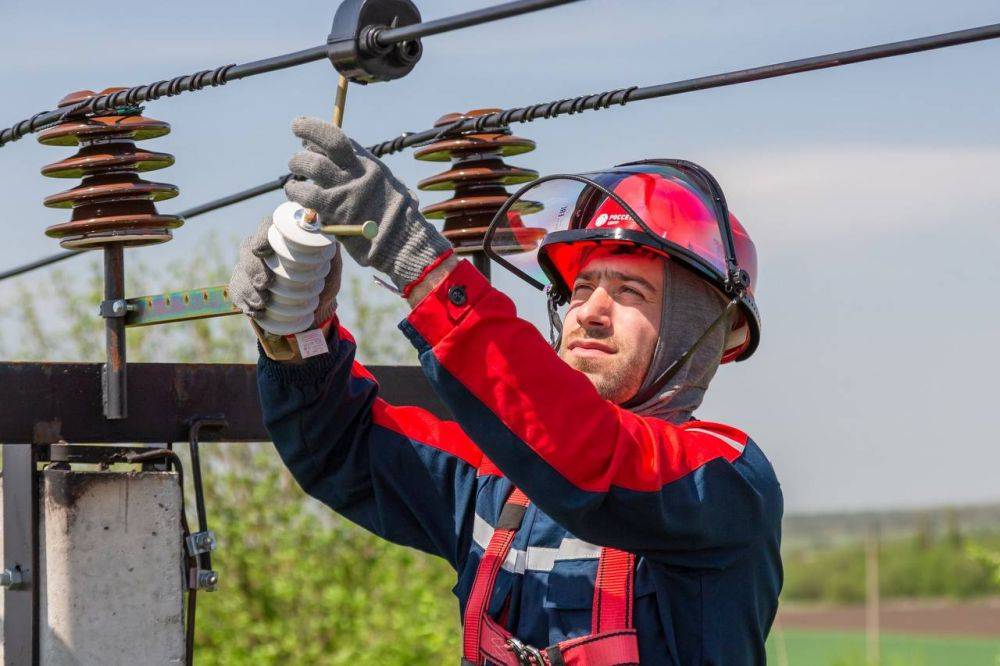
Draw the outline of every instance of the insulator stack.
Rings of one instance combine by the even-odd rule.
[[[506,186],[523,184],[536,179],[539,174],[535,171],[506,164],[503,158],[530,152],[537,146],[533,140],[515,136],[508,129],[485,132],[472,131],[458,135],[448,136],[416,151],[415,158],[435,162],[452,162],[452,169],[418,182],[419,190],[432,191],[454,190],[455,194],[451,199],[425,207],[422,211],[427,218],[444,220],[443,233],[454,245],[458,253],[481,252],[485,233],[490,222],[509,196]],[[454,113],[443,116],[436,122],[435,127],[444,127],[462,119],[482,116],[499,111],[499,109],[482,109],[461,113]]]
[[[277,207],[272,217],[273,222],[268,231],[268,241],[274,252],[264,261],[276,276],[269,287],[270,299],[264,313],[255,320],[263,330],[276,335],[286,335],[303,332],[312,327],[314,314],[337,248],[335,236],[320,232],[320,223],[315,213],[293,202],[286,202]]]
[[[138,148],[135,142],[167,135],[171,129],[168,123],[140,116],[138,108],[116,110],[117,115],[73,117],[39,134],[39,143],[55,146],[79,146],[80,150],[73,156],[42,168],[42,175],[60,178],[84,178],[79,186],[47,197],[43,204],[49,208],[72,208],[72,220],[46,228],[46,235],[59,239],[63,248],[86,249],[111,245],[138,246],[164,242],[172,238],[171,230],[184,223],[181,217],[158,214],[155,203],[178,196],[178,188],[173,185],[146,181],[139,177],[139,173],[168,167],[175,162],[171,155]],[[69,94],[58,105],[65,107],[98,95],[116,92],[122,88],[111,88],[101,92],[81,91]]]

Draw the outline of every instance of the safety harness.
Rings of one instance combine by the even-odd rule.
[[[564,641],[552,646],[539,649],[521,642],[487,614],[497,576],[510,551],[516,532],[520,527],[530,501],[520,490],[514,489],[505,503],[493,534],[478,567],[466,608],[464,622],[462,666],[627,666],[639,663],[638,643],[633,623],[635,555],[608,547],[601,550],[596,577],[590,635]]]

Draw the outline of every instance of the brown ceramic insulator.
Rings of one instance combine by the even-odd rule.
[[[496,182],[503,186],[522,184],[535,180],[539,176],[536,171],[509,166],[498,160],[488,162],[481,162],[474,165],[459,165],[449,171],[421,180],[418,184],[419,189],[428,191],[454,190],[465,185],[473,185],[486,182],[492,183]]]
[[[143,180],[137,173],[164,168],[174,163],[172,155],[137,148],[134,142],[167,134],[170,128],[167,123],[133,114],[129,115],[109,115],[72,118],[39,134],[39,142],[48,145],[80,146],[80,150],[73,156],[42,168],[43,175],[62,178],[83,178],[83,182],[76,187],[47,197],[43,203],[48,207],[73,209],[71,221],[49,227],[45,234],[60,239],[63,248],[84,249],[114,244],[137,246],[163,242],[171,238],[171,230],[184,223],[180,217],[158,214],[154,203],[178,196],[176,186]],[[114,92],[120,89],[107,89],[100,93],[81,91],[67,96],[60,103],[61,108],[100,94]]]
[[[525,184],[537,178],[537,171],[507,165],[502,158],[531,151],[535,148],[535,143],[528,139],[514,136],[508,131],[491,130],[490,132],[468,132],[458,136],[450,136],[420,149],[415,154],[417,159],[439,162],[451,161],[453,165],[450,170],[420,181],[417,188],[427,191],[453,190],[456,194],[450,199],[425,207],[422,211],[427,218],[444,220],[443,233],[455,245],[457,253],[480,252],[488,225],[509,196],[506,186]],[[462,114],[456,113],[444,115],[435,123],[435,127],[445,127],[461,119],[478,117],[499,111],[496,109],[479,109]],[[533,212],[530,202],[521,202],[517,208],[523,213]]]
[[[143,150],[130,143],[114,143],[112,144],[97,144],[84,147],[73,156],[42,168],[41,173],[46,176],[60,178],[79,178],[98,173],[105,173],[116,170],[144,172],[168,167],[174,163],[174,157],[168,154]]]
[[[482,152],[498,153],[502,157],[509,157],[529,152],[535,149],[536,143],[531,140],[506,134],[492,133],[483,133],[456,138],[446,139],[429,145],[414,152],[415,158],[423,161],[444,162],[450,161],[452,157],[464,154]]]

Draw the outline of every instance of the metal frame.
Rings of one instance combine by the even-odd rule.
[[[141,454],[147,447],[86,446],[79,443],[112,444],[123,442],[162,444],[188,441],[195,456],[198,442],[211,441],[239,442],[268,441],[270,437],[262,423],[254,364],[129,364],[131,409],[127,419],[106,419],[102,411],[102,363],[0,363],[0,404],[18,407],[0,410],[0,437],[3,467],[4,566],[18,583],[6,585],[4,619],[4,663],[9,666],[39,663],[39,593],[36,574],[39,560],[39,528],[38,463],[49,461],[63,466],[78,462],[104,462],[124,450]],[[380,395],[391,402],[420,406],[443,418],[450,418],[444,404],[437,398],[419,367],[374,366],[370,369],[380,384]],[[203,500],[196,498],[201,528],[205,529]]]

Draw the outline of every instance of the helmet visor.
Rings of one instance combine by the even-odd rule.
[[[599,172],[547,177],[526,186],[512,196],[494,219],[486,239],[486,247],[493,259],[539,288],[543,288],[552,281],[538,260],[539,250],[550,252],[558,245],[586,242],[616,242],[643,246],[684,260],[722,280],[727,276],[727,263],[717,206],[695,174],[672,166],[649,163],[622,166]]]

